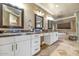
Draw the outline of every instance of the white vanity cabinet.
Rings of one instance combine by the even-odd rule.
[[[6,37],[2,37],[2,39],[0,36],[0,57],[2,55],[3,56],[7,56],[5,55],[12,56],[29,56],[30,54],[30,42],[29,35],[23,35],[21,36]]]
[[[32,37],[31,42],[31,55],[33,55],[40,51],[40,34],[33,34],[32,36],[31,34],[31,39]]]
[[[12,44],[4,44],[6,45],[1,45],[0,48],[0,56],[13,56],[14,54],[13,47],[12,49]]]
[[[51,35],[51,43],[53,43],[57,41],[58,39],[58,32],[52,32]]]
[[[15,56],[30,56],[31,55],[30,52],[30,35],[25,35],[21,36],[16,36],[15,39]]]
[[[0,56],[13,56],[14,55],[13,46],[13,37],[0,37]]]
[[[44,33],[44,40],[45,44],[50,45],[50,40],[51,36],[50,38],[50,33]]]
[[[40,34],[33,34],[29,35],[24,35],[14,36],[4,37],[0,37],[0,56],[30,56],[35,54],[40,51]]]
[[[44,36],[44,40],[45,44],[50,45],[57,41],[58,39],[58,32],[52,32],[50,33],[45,33]]]

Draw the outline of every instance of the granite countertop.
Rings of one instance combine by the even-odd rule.
[[[15,33],[17,32],[13,33],[0,33],[0,37],[6,37],[15,36],[28,35],[37,34],[41,34],[41,35],[45,33],[50,33],[51,31],[47,31],[49,32],[19,32]],[[54,31],[52,31],[52,32],[53,32]]]
[[[4,37],[15,36],[26,35],[38,34],[39,34],[41,33],[31,32],[21,32],[19,33],[2,33],[1,32],[0,37]]]

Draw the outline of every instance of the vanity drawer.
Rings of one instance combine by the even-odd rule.
[[[15,40],[14,38],[15,42],[19,41],[28,40],[30,39],[30,35],[23,35],[19,36],[15,36]]]
[[[40,45],[40,38],[36,39],[33,39],[32,42],[32,46],[39,45]]]
[[[34,34],[33,36],[32,34],[32,38],[40,38],[40,34]]]
[[[44,33],[45,36],[50,35],[50,33]]]
[[[14,42],[14,37],[0,37],[0,45],[2,45]]]
[[[37,46],[33,46],[32,49],[32,55],[33,55],[40,51],[40,46],[38,44]]]

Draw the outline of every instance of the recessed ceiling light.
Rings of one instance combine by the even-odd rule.
[[[54,6],[57,7],[59,7],[59,5]]]

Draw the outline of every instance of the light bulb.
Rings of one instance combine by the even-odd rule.
[[[59,7],[59,5],[56,5],[56,7]]]

